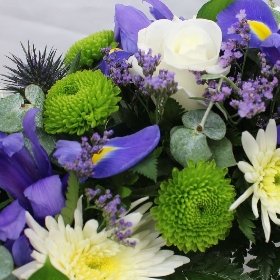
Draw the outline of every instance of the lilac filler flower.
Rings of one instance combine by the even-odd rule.
[[[3,133],[0,133],[0,187],[15,199],[14,201],[0,212],[0,240],[4,241],[11,250],[15,261],[16,265],[21,266],[30,260],[30,255],[31,249],[25,239],[21,235],[25,225],[24,214],[26,210],[39,222],[43,222],[44,218],[49,215],[53,216],[59,213],[65,202],[63,195],[62,186],[59,176],[53,175],[50,161],[46,152],[39,142],[36,132],[35,117],[39,109],[30,109],[26,114],[23,120],[23,125],[24,131],[31,144],[32,155],[24,144],[23,133],[15,133],[7,136]]]
[[[104,178],[112,176],[131,168],[153,151],[158,144],[160,137],[159,127],[156,124],[145,128],[131,135],[122,137],[116,137],[108,140],[106,134],[104,138],[100,138],[95,134],[92,138],[93,147],[85,144],[74,141],[59,140],[56,145],[56,150],[54,154],[60,164],[68,169],[73,170],[80,178],[84,179],[87,177],[100,178]]]

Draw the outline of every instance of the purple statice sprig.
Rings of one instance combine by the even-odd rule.
[[[107,77],[112,79],[115,85],[120,86],[126,86],[132,83],[132,77],[129,71],[130,68],[132,68],[132,64],[128,62],[126,58],[119,58],[118,60],[117,55],[119,50],[118,49],[114,50],[111,49],[111,47],[107,47],[107,48],[100,49],[104,56],[103,59],[106,63],[107,65],[108,71],[106,74]]]
[[[93,177],[94,175],[94,166],[95,166],[92,161],[92,158],[94,154],[98,153],[109,140],[109,136],[110,138],[113,134],[113,131],[112,130],[108,131],[104,131],[103,137],[101,137],[98,133],[94,133],[90,139],[91,145],[88,141],[88,137],[82,137],[81,147],[82,149],[80,154],[76,156],[75,160],[73,162],[69,162],[65,165],[65,169],[68,171],[73,171],[78,178],[82,181],[83,181],[89,177]]]
[[[86,194],[88,205],[90,202],[94,204],[94,208],[101,211],[104,219],[106,230],[113,230],[110,238],[123,245],[133,247],[136,245],[136,241],[132,241],[129,239],[132,233],[130,229],[132,226],[132,222],[127,222],[121,217],[127,212],[125,207],[121,205],[121,200],[119,195],[113,196],[108,188],[103,195],[100,188],[95,190],[88,188],[90,189],[86,189]],[[101,231],[103,228],[103,224],[101,224],[100,229]]]

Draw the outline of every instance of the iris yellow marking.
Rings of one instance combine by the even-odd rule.
[[[107,153],[110,153],[108,152],[118,149],[115,147],[102,147],[104,148],[100,149],[97,153],[92,156],[92,163],[97,164],[101,159],[105,157]]]
[[[259,39],[263,41],[264,40],[272,34],[272,33],[268,26],[261,22],[250,20],[247,21],[251,29],[259,38]]]
[[[109,51],[109,55],[110,54],[116,51],[122,51],[122,49],[120,48],[113,48]]]

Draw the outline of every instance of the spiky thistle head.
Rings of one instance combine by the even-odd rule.
[[[167,245],[175,245],[182,251],[187,252],[191,250],[195,251],[199,250],[203,252],[208,248],[217,244],[219,240],[224,240],[232,225],[234,214],[228,210],[234,199],[235,195],[234,187],[230,184],[230,180],[224,178],[227,172],[226,168],[217,168],[214,161],[210,162],[199,161],[196,165],[193,161],[188,161],[188,167],[180,171],[174,167],[172,174],[172,178],[167,181],[163,181],[160,186],[159,195],[154,202],[158,205],[151,209],[152,216],[156,222],[156,229],[162,233],[163,238],[167,240]]]
[[[47,47],[42,51],[37,51],[35,45],[30,46],[29,41],[27,49],[26,49],[21,42],[21,45],[25,55],[25,61],[18,57],[11,53],[11,57],[6,56],[16,65],[13,67],[3,66],[11,72],[6,75],[1,75],[6,78],[2,80],[5,85],[4,89],[22,93],[24,92],[25,87],[31,84],[34,84],[42,88],[45,93],[49,90],[56,81],[61,79],[66,76],[69,66],[64,65],[64,62],[61,55],[56,59],[56,50],[52,48],[48,53]]]
[[[109,46],[115,48],[118,43],[114,41],[114,32],[110,30],[102,30],[104,31],[97,32],[86,37],[74,43],[67,52],[65,56],[65,62],[70,65],[71,63],[78,53],[81,52],[81,55],[79,65],[81,67],[89,67],[93,66],[93,63],[98,61],[102,59],[103,55],[101,49]]]
[[[63,79],[56,82],[54,86],[48,91],[44,105],[44,124],[46,132],[52,134],[61,133],[65,133],[81,135],[90,129],[105,123],[108,117],[119,109],[117,105],[121,98],[119,97],[120,89],[116,86],[106,77],[99,71],[84,70],[83,72],[78,71],[68,75]]]

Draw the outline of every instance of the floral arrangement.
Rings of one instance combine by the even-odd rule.
[[[280,37],[279,33],[280,13],[272,1],[254,0],[209,0],[192,20],[177,16],[160,0],[144,0],[150,7],[150,16],[133,7],[120,4],[115,5],[114,30],[101,30],[73,44],[65,55],[57,56],[55,49],[38,51],[34,45],[22,46],[26,59],[11,54],[10,58],[15,67],[7,67],[9,74],[1,76],[5,84],[0,101],[0,279],[78,279],[187,279],[191,280],[246,279],[279,279],[280,241],[280,161],[280,125]]]

